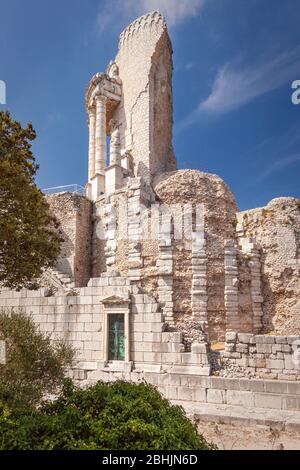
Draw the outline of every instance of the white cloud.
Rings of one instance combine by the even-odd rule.
[[[204,115],[218,116],[235,110],[247,104],[256,98],[280,87],[286,84],[290,87],[293,80],[299,76],[300,64],[300,45],[291,50],[283,52],[277,56],[257,63],[253,66],[239,64],[235,61],[226,64],[220,68],[216,75],[211,92],[185,120],[178,125],[178,129],[180,130],[192,124]]]
[[[281,170],[294,164],[298,162],[300,162],[300,154],[295,154],[276,161],[269,165],[265,171],[257,178],[257,182],[260,182],[266,179],[271,175],[276,172]]]
[[[161,11],[164,15],[167,21],[169,26],[174,26],[181,22],[189,17],[195,17],[203,6],[206,0],[143,0],[135,3],[141,3],[140,10],[142,14],[148,11],[155,10]]]
[[[197,15],[203,6],[206,0],[106,0],[99,13],[97,20],[97,24],[99,32],[102,33],[109,27],[117,22],[132,21],[137,17],[154,10],[159,10],[165,17],[169,27],[173,27],[182,22],[189,17],[193,17]]]
[[[196,67],[196,63],[194,62],[188,62],[190,63],[186,63],[184,67],[187,71],[188,71]]]
[[[59,112],[52,112],[54,113],[49,113],[47,116],[47,120],[50,122],[54,122],[61,121],[63,119],[63,115]]]
[[[212,91],[208,98],[200,104],[200,109],[208,112],[217,113],[225,113],[238,108],[248,103],[257,97],[278,88],[292,80],[299,75],[300,65],[300,46],[297,47],[265,62],[254,66],[254,67],[237,68],[233,65],[227,64],[219,70],[212,88]]]
[[[297,150],[299,147],[300,136],[299,131],[299,126],[298,122],[289,127],[285,132],[280,134],[276,133],[259,144],[253,147],[248,149],[245,153],[241,155],[241,159],[248,160],[253,163],[252,168],[256,168],[257,177],[248,180],[245,187],[250,188],[267,179],[273,174],[300,162],[300,155]],[[252,159],[254,155],[256,159]]]

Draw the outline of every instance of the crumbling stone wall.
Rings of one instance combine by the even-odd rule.
[[[162,302],[162,306],[167,302],[167,309],[172,309],[171,325],[183,332],[188,350],[192,341],[200,340],[203,334],[201,328],[195,328],[196,321],[193,315],[192,296],[193,270],[191,233],[195,230],[196,204],[203,204],[205,227],[207,267],[207,278],[205,282],[207,289],[207,317],[210,340],[219,340],[223,338],[226,330],[226,317],[224,299],[225,280],[224,273],[224,241],[235,237],[235,225],[236,204],[232,194],[223,181],[217,176],[190,170],[162,174],[153,182],[154,194],[149,186],[135,178],[131,178],[126,187],[109,196],[104,196],[96,202],[96,207],[103,212],[103,228],[106,233],[110,232],[116,238],[108,243],[115,246],[115,255],[111,251],[108,259],[115,259],[109,268],[118,271],[124,276],[131,276],[130,272],[134,271],[134,279],[144,291]],[[136,242],[134,258],[128,251],[131,244],[130,234],[137,233],[147,218],[153,202],[166,205],[171,213],[180,206],[184,215],[191,210],[191,226],[184,228],[182,239],[177,239],[173,233],[164,236],[173,238],[168,253],[161,252],[158,239],[144,239],[142,234],[140,241]],[[128,226],[133,223],[134,231],[127,234],[128,240],[119,240],[120,218],[120,201],[122,197],[127,205],[131,219]],[[171,278],[164,281],[160,279],[161,268],[169,270],[164,273]],[[106,227],[104,213],[109,213],[110,225]],[[105,257],[105,246],[102,250],[102,261]],[[130,206],[130,199],[134,198],[134,205]],[[93,275],[100,275],[104,270],[98,272]],[[170,260],[170,267],[166,267]]]
[[[92,203],[86,198],[78,194],[65,192],[53,194],[46,197],[52,211],[60,223],[60,230],[63,240],[61,251],[56,264],[55,269],[60,273],[64,274],[69,277],[74,281],[76,286],[85,286],[91,276],[91,237]]]
[[[208,324],[209,340],[223,341],[226,330],[237,330],[242,333],[254,333],[273,330],[284,333],[300,331],[299,276],[300,210],[298,201],[292,198],[283,198],[272,201],[267,207],[239,213],[233,194],[220,177],[194,170],[175,171],[176,163],[172,146],[172,46],[164,19],[159,12],[152,12],[136,20],[122,32],[116,61],[107,68],[107,75],[100,74],[103,80],[109,80],[106,115],[102,123],[108,134],[114,128],[110,166],[105,169],[105,183],[94,200],[92,217],[88,201],[83,198],[75,203],[69,196],[53,196],[53,209],[62,223],[65,239],[61,256],[58,261],[58,269],[76,280],[76,285],[84,285],[89,276],[96,277],[114,272],[126,277],[137,289],[158,304],[168,328],[183,333],[186,352],[190,351],[192,342],[202,341],[205,336],[204,327]],[[150,217],[152,203],[166,204],[171,213],[161,217],[162,222],[156,239],[149,239],[141,232]],[[192,221],[181,239],[175,236],[176,208],[181,208],[185,216],[190,215]],[[198,205],[203,206],[203,226],[195,219]],[[126,202],[128,220],[121,222]],[[109,98],[117,92],[113,106]],[[90,251],[90,231],[92,231],[92,246]],[[110,125],[110,116],[117,122]],[[120,234],[126,223],[126,233]],[[95,138],[91,132],[91,144]]]
[[[226,336],[225,351],[223,355],[225,367],[229,365],[235,365],[240,367],[240,370],[244,369],[244,374],[251,372],[257,376],[263,378],[267,377],[272,378],[300,380],[300,336],[276,336],[247,334],[232,332],[227,332]]]
[[[150,187],[140,178],[129,178],[128,183],[123,188],[108,196],[104,195],[95,202],[94,207],[93,244],[94,261],[93,262],[93,276],[97,277],[107,270],[112,270],[117,271],[123,276],[130,276],[130,269],[135,270],[141,270],[143,279],[150,277],[157,274],[157,270],[155,266],[155,262],[158,255],[158,240],[154,239],[148,238],[149,234],[144,236],[144,228],[148,222],[150,223],[151,204],[154,200],[154,195]],[[137,257],[131,251],[136,250]],[[110,248],[108,252],[107,248],[109,244]]]
[[[224,300],[224,288],[225,284],[224,273],[224,241],[228,239],[235,239],[236,213],[237,208],[234,196],[221,178],[216,175],[204,173],[194,170],[180,170],[162,175],[154,181],[154,189],[158,199],[163,203],[170,206],[177,204],[183,205],[190,204],[204,204],[204,225],[206,240],[207,270],[207,310],[209,335],[211,340],[224,338],[226,327],[226,322]],[[180,324],[179,319],[185,316],[188,322],[191,311],[191,297],[188,293],[192,280],[190,266],[186,259],[191,258],[191,243],[185,243],[184,248],[180,247],[182,241],[174,242],[178,255],[174,262],[177,268],[174,274],[174,291],[177,291],[174,307],[178,325]]]
[[[264,332],[274,331],[279,334],[300,334],[300,328],[300,201],[291,197],[273,199],[266,207],[245,211],[238,214],[238,218],[243,228],[242,236],[254,238],[261,251],[262,274],[263,318],[263,328]]]

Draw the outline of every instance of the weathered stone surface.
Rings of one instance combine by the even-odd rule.
[[[154,190],[160,201],[170,207],[179,205],[187,211],[188,204],[203,205],[204,226],[206,243],[206,253],[205,270],[206,274],[205,301],[202,305],[206,312],[208,324],[208,331],[212,340],[225,335],[226,326],[224,288],[224,240],[233,239],[235,230],[233,223],[235,219],[236,203],[232,194],[225,183],[217,176],[193,170],[181,170],[156,177],[154,184]],[[192,267],[192,254],[188,249],[188,240],[175,240],[174,263],[175,270],[173,287],[174,293],[174,306],[175,323],[182,331],[186,331],[184,315],[192,314],[191,294],[193,274]]]
[[[263,315],[262,319],[265,331],[275,330],[279,334],[299,334],[300,330],[299,315],[300,308],[299,299],[300,292],[299,275],[299,256],[300,242],[299,233],[300,221],[299,200],[291,197],[274,198],[266,207],[262,208],[249,210],[241,213],[243,235],[250,237],[254,235],[263,253],[262,275]]]
[[[47,201],[51,210],[60,224],[60,230],[63,241],[60,255],[53,270],[49,270],[44,273],[40,282],[41,286],[54,289],[66,289],[85,286],[92,274],[91,269],[90,247],[92,230],[91,228],[92,208],[91,202],[84,197],[78,194],[65,192],[54,194],[47,196]]]

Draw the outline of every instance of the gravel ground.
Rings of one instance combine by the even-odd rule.
[[[238,426],[223,424],[219,424],[204,422],[200,422],[198,425],[198,429],[201,434],[203,434],[207,441],[214,443],[218,448],[220,450],[300,450],[300,433],[293,433],[276,429],[271,429],[264,426],[251,427],[247,428]]]

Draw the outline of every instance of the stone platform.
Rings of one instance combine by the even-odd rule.
[[[229,405],[201,403],[196,404],[190,404],[184,401],[177,400],[179,401],[173,401],[174,404],[182,406],[185,410],[189,418],[196,422],[206,422],[220,424],[227,424],[240,426],[264,428],[275,428],[281,430],[300,432],[300,412],[291,411],[260,408],[244,408],[239,406]]]

